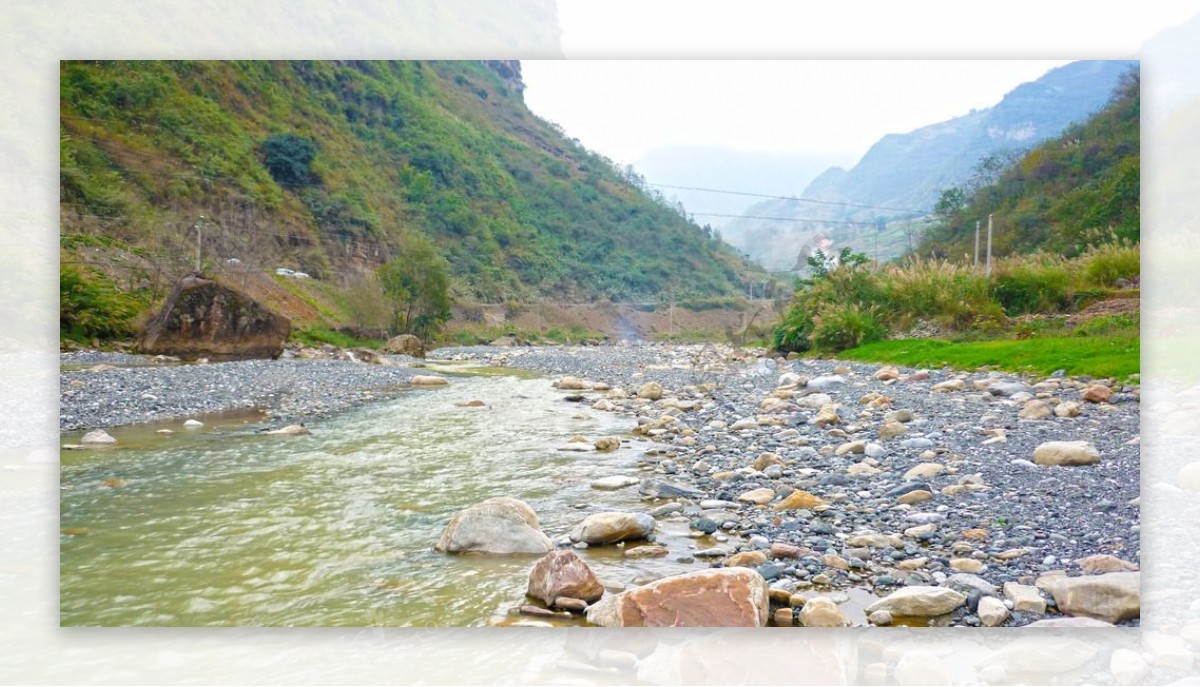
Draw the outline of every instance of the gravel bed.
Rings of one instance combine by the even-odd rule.
[[[805,551],[797,559],[770,559],[758,569],[776,586],[795,591],[834,592],[854,587],[882,595],[906,585],[953,586],[969,597],[949,621],[957,625],[980,625],[973,608],[982,595],[999,595],[1006,581],[1030,585],[1048,573],[1082,574],[1079,558],[1108,553],[1133,567],[1140,563],[1139,436],[1139,389],[1115,387],[1107,404],[1082,401],[1089,378],[1024,378],[992,372],[925,371],[927,379],[885,382],[874,377],[879,365],[822,360],[775,361],[717,346],[646,346],[440,349],[438,357],[479,360],[557,375],[569,375],[622,388],[630,398],[604,391],[563,391],[585,396],[584,403],[629,416],[631,425],[663,445],[643,458],[642,469],[652,476],[640,485],[649,510],[676,500],[695,529],[731,535],[721,546],[729,553],[787,543]],[[1033,450],[1046,441],[1089,441],[1101,455],[1099,463],[1078,466],[1036,465]],[[792,372],[811,381],[836,373],[820,391],[799,383],[792,398],[768,411],[760,405]],[[1024,419],[1018,415],[1035,396],[1051,403],[1079,402],[1079,416]],[[802,406],[811,393],[825,393],[839,406],[840,423],[820,427],[813,423],[821,410]],[[775,492],[769,506],[700,508],[703,499],[737,502],[741,495],[764,487]],[[776,511],[771,507],[795,490],[804,490],[826,501],[821,507]],[[1058,615],[1050,592],[1043,591],[1047,612],[1015,611],[1004,624],[1019,625]],[[882,439],[880,431],[888,412],[910,411],[902,436]],[[659,381],[666,393],[660,402],[635,398],[639,386]],[[782,466],[753,468],[751,464],[768,451],[780,457]],[[929,499],[905,505],[898,499],[918,487],[930,493]],[[921,464],[936,464],[935,474],[905,479],[905,473]],[[963,380],[962,390],[934,392],[933,385],[951,379]],[[872,453],[837,453],[837,448],[861,440]],[[864,544],[853,536],[874,533],[891,537],[880,545]],[[883,408],[860,403],[871,392],[892,400]],[[905,534],[905,530],[932,523],[929,533]],[[735,431],[730,427],[746,418],[758,424]],[[694,409],[672,409],[676,401],[696,402]],[[847,471],[855,464],[874,468],[857,475]],[[694,491],[689,495],[667,494],[673,486]],[[996,393],[976,387],[976,382],[991,384]],[[902,379],[918,371],[900,368]]]
[[[92,363],[111,365],[122,362],[133,366],[96,370],[63,370],[60,374],[60,431],[101,428],[186,417],[199,414],[254,408],[265,409],[274,421],[283,424],[329,415],[362,404],[396,396],[420,370],[402,366],[404,357],[388,357],[395,365],[375,365],[339,360],[254,360],[201,364],[150,364],[145,357],[110,354],[63,354],[62,366]]]

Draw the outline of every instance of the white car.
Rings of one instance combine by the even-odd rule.
[[[276,268],[276,274],[280,276],[292,277],[296,274],[293,270],[286,268]]]

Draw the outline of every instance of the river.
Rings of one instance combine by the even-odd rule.
[[[431,548],[455,511],[491,496],[512,496],[531,504],[551,538],[564,534],[591,512],[645,508],[634,486],[616,492],[590,489],[592,479],[617,474],[637,475],[647,444],[629,443],[613,453],[556,451],[576,433],[590,438],[627,432],[631,420],[569,402],[545,379],[514,371],[449,369],[450,386],[418,390],[311,424],[309,436],[263,435],[262,415],[247,413],[205,418],[205,427],[185,430],[181,421],[115,428],[116,448],[62,452],[60,507],[60,620],[65,626],[471,626],[524,623],[510,611],[523,603],[528,572],[536,558],[440,555]],[[673,550],[667,559],[624,561],[620,547],[597,547],[581,553],[605,583],[619,588],[639,577],[695,569],[673,561],[693,544],[684,523],[660,523],[660,539]],[[78,433],[63,434],[64,444],[78,441]],[[459,405],[473,400],[484,401],[484,408]],[[555,625],[583,622],[553,619]]]

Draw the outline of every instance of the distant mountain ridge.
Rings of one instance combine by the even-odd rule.
[[[930,210],[944,189],[965,183],[985,156],[1001,153],[1018,154],[1055,135],[1100,109],[1108,101],[1121,75],[1138,62],[1122,61],[1077,61],[1052,70],[1035,81],[1023,83],[1007,93],[997,105],[901,134],[888,134],[875,143],[855,166],[848,170],[836,167],[826,170],[804,189],[801,198],[912,210],[909,214],[896,210],[869,209],[786,200],[770,200],[750,206],[745,215],[804,218],[794,224],[745,218],[729,222],[722,232],[727,241],[770,269],[788,269],[796,263],[796,255],[816,232],[822,232],[840,244],[873,253],[876,221],[916,217]],[[908,246],[897,231],[886,233],[878,254],[882,260],[896,255]],[[837,225],[837,221],[862,221],[863,226]]]

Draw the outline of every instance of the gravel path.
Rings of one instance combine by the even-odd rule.
[[[875,377],[880,365],[804,360],[785,363],[722,347],[641,345],[588,348],[499,349],[480,347],[436,350],[438,358],[479,360],[604,383],[624,391],[583,392],[595,408],[629,415],[636,432],[663,443],[663,451],[645,457],[643,468],[654,476],[641,484],[650,509],[677,501],[695,530],[742,535],[720,543],[721,555],[783,543],[800,548],[796,558],[770,556],[758,569],[777,587],[796,592],[866,588],[881,596],[903,586],[953,586],[969,598],[953,615],[953,624],[980,625],[976,609],[982,595],[1005,599],[1004,583],[1042,584],[1048,613],[1017,609],[1003,624],[1022,625],[1057,614],[1045,576],[1138,566],[1140,555],[1139,468],[1139,388],[1116,388],[1107,403],[1081,400],[1093,380],[1064,378],[1024,379],[1009,375],[931,370],[905,382],[917,370],[899,369],[900,378],[888,383]],[[1075,466],[1034,465],[1033,450],[1045,441],[1089,441],[1101,454],[1099,463]],[[1078,403],[1078,416],[1026,419],[1020,415],[1027,403],[1040,399],[1049,404]],[[772,506],[799,489],[824,501],[817,507],[774,510]],[[654,402],[635,398],[640,385],[653,381],[662,384],[665,398]],[[900,436],[882,438],[881,430],[889,415],[902,419]],[[836,423],[816,425],[826,401],[839,405]],[[738,502],[748,494],[766,489],[767,507]],[[961,379],[962,390],[933,391],[934,384]],[[673,486],[694,491],[690,498],[666,495]],[[731,502],[727,507],[700,507],[704,499]],[[891,403],[863,403],[874,395],[884,395]],[[1099,553],[1113,558],[1078,562]],[[906,493],[926,491],[906,504]]]

